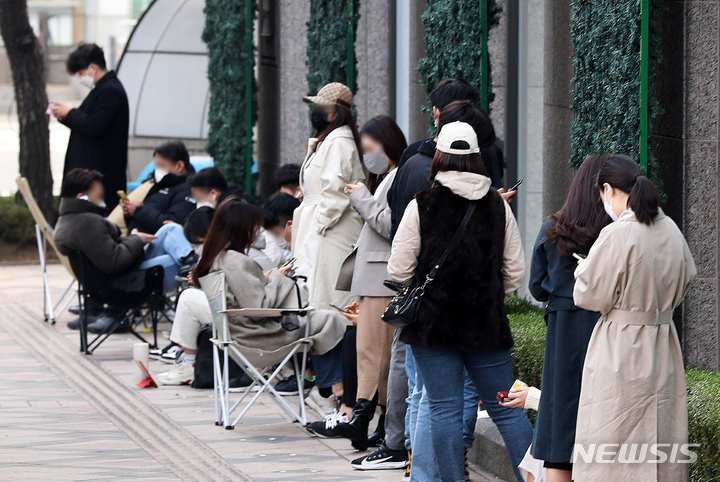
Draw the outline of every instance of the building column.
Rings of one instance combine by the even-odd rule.
[[[720,370],[720,341],[718,277],[718,219],[719,186],[718,181],[719,133],[720,35],[720,4],[687,1],[682,4],[676,1],[684,11],[685,28],[675,32],[684,32],[684,60],[684,96],[674,88],[668,93],[684,100],[684,170],[674,173],[676,178],[684,177],[683,188],[668,199],[669,208],[677,211],[678,203],[682,203],[683,221],[681,225],[696,264],[698,274],[683,304],[683,345],[686,362],[690,366],[708,370]],[[667,146],[670,152],[681,152],[670,140],[659,145]],[[684,15],[677,5],[672,5],[680,19]],[[665,51],[663,57],[670,55]]]
[[[302,102],[302,97],[308,94],[306,75],[308,70],[306,64],[306,48],[307,44],[306,25],[310,16],[310,0],[277,0],[279,30],[279,54],[278,58],[279,80],[279,88],[276,94],[279,105],[279,117],[275,128],[271,132],[279,146],[279,164],[294,163],[300,164],[305,157],[307,142],[311,129],[307,105]]]
[[[395,116],[395,2],[387,0],[360,0],[360,14],[355,45],[355,50],[358,66],[358,91],[355,96],[355,103],[358,115],[357,120],[360,127],[369,119],[380,114]]]
[[[544,32],[544,54],[543,145],[543,215],[546,216],[560,209],[564,202],[575,171],[569,165],[571,150],[570,133],[574,116],[570,108],[572,102],[573,50],[570,32],[570,21],[571,3],[563,0],[549,0],[544,2]]]

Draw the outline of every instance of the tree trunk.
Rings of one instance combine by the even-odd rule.
[[[51,223],[54,217],[52,189],[53,182],[50,164],[48,117],[45,113],[48,103],[46,88],[42,48],[29,23],[26,0],[0,0],[0,33],[4,42],[12,73],[19,123],[19,160],[20,174],[28,179],[33,194],[40,208]]]

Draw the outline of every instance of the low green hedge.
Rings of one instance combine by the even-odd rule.
[[[707,482],[719,480],[720,468],[720,372],[709,372],[693,369],[686,369],[686,378],[688,393],[689,442],[700,445],[694,449],[698,459],[690,468],[692,482]],[[512,351],[515,376],[529,385],[540,388],[543,362],[546,328],[542,311],[528,301],[516,297],[508,302],[507,309],[515,344]],[[531,411],[527,414],[533,422],[536,413]]]
[[[35,240],[35,231],[33,218],[29,210],[25,205],[16,204],[14,197],[0,197],[0,239],[8,242],[21,244],[30,242]]]
[[[698,457],[696,462],[690,468],[692,481],[696,482],[717,481],[720,477],[720,372],[707,372],[689,368],[686,372],[686,379],[688,391],[688,403],[690,443],[699,444],[694,450]]]

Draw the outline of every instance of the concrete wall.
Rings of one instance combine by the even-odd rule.
[[[574,171],[568,164],[571,155],[570,130],[574,114],[570,111],[573,73],[572,58],[573,52],[570,34],[570,2],[562,0],[546,0],[545,5],[544,24],[544,64],[543,135],[544,139],[543,152],[543,214],[546,216],[560,209],[564,202]]]
[[[681,225],[697,265],[698,275],[686,299],[683,319],[684,351],[688,365],[711,370],[720,370],[720,361],[718,297],[718,204],[719,200],[718,163],[720,144],[718,95],[720,88],[720,2],[667,2],[679,17],[685,19],[684,37],[684,55],[675,58],[684,58],[684,66],[676,66],[684,71],[684,96],[683,130],[680,134],[685,169],[674,174],[684,176],[682,206],[683,221]],[[680,153],[680,144],[671,136],[679,134],[676,129],[662,145],[667,145],[669,152]],[[677,195],[670,201],[675,207],[681,202],[677,186],[673,186]],[[677,88],[671,88],[667,95],[677,95]],[[675,21],[672,15],[668,15],[670,21]]]
[[[358,91],[354,99],[358,114],[357,121],[359,126],[374,116],[382,114],[395,117],[395,3],[387,0],[361,0],[360,5],[360,17],[358,25],[355,47],[355,51],[358,65]]]
[[[279,70],[280,86],[278,96],[280,103],[280,111],[279,124],[275,132],[276,140],[279,144],[280,164],[291,163],[301,163],[305,155],[307,142],[311,129],[307,105],[302,102],[302,97],[308,93],[306,77],[307,69],[305,62],[307,41],[306,34],[306,25],[309,19],[310,7],[310,0],[278,0],[280,31]]]

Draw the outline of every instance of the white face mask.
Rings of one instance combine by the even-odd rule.
[[[606,200],[606,196],[608,192],[606,188],[604,191],[603,200],[604,208],[606,212],[614,222],[615,221],[619,218],[618,217],[615,213],[612,206],[612,196],[609,201]]]
[[[376,175],[381,175],[386,173],[389,169],[388,158],[382,149],[378,149],[376,152],[369,154],[365,154],[363,157],[363,162],[368,171]]]
[[[93,203],[102,208],[104,208],[106,207],[106,202],[105,204],[104,200],[100,200],[100,201]],[[82,195],[84,196],[80,196],[79,199],[84,200],[90,202],[92,202],[87,195]]]
[[[170,173],[166,170],[161,168],[156,167],[154,171],[154,178],[156,183],[159,183],[165,176],[169,174]]]
[[[217,197],[215,194],[211,194],[205,201],[197,202],[196,204],[196,208],[207,207],[211,208],[212,209],[216,209],[217,205]]]

